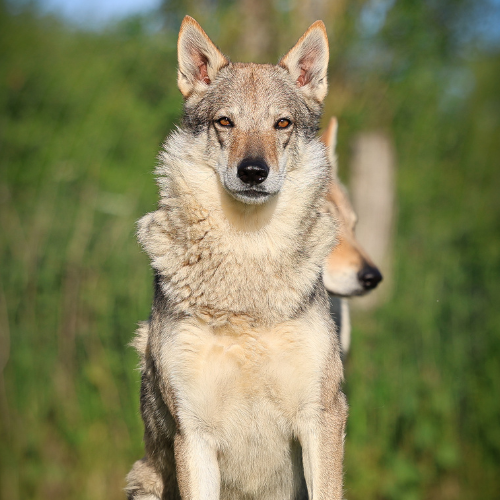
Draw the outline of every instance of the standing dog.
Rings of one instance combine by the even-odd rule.
[[[328,126],[321,138],[327,149],[332,171],[333,181],[330,186],[327,195],[327,207],[338,222],[337,227],[337,235],[338,243],[327,258],[323,275],[325,287],[331,295],[330,299],[331,311],[336,321],[341,343],[342,353],[346,355],[350,346],[350,321],[349,308],[346,297],[363,295],[374,289],[382,279],[382,275],[356,238],[355,229],[357,218],[348,196],[347,191],[338,178],[337,158],[335,151],[338,124],[336,118],[331,118]]]
[[[149,256],[155,273],[155,293],[150,320],[139,328],[135,343],[142,356],[141,411],[145,426],[145,458],[136,462],[128,476],[128,499],[255,500],[294,499],[341,500],[343,445],[347,406],[341,387],[343,372],[335,326],[329,316],[327,296],[322,279],[322,267],[335,241],[335,223],[324,205],[331,172],[324,146],[315,138],[327,83],[328,44],[324,24],[316,21],[277,65],[230,63],[191,17],[184,18],[178,40],[178,84],[185,100],[183,125],[165,141],[157,170],[160,198],[159,208],[139,221],[138,237]]]

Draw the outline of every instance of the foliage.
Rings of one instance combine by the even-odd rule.
[[[142,426],[138,413],[138,379],[136,354],[127,345],[138,320],[147,318],[152,289],[147,260],[134,239],[134,223],[139,215],[153,208],[156,196],[151,174],[160,143],[180,111],[181,100],[175,89],[174,52],[171,42],[141,32],[127,24],[106,35],[70,31],[53,20],[40,21],[28,14],[0,21],[1,79],[0,141],[2,150],[1,185],[1,289],[3,352],[7,354],[10,333],[10,357],[8,361],[2,412],[4,437],[10,445],[1,449],[3,498],[120,498],[124,477],[134,457],[140,456]]]

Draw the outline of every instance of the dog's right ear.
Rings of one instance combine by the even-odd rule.
[[[186,99],[195,92],[203,93],[214,79],[219,70],[223,67],[229,64],[229,60],[220,52],[201,27],[191,16],[185,16],[181,25],[177,46],[178,52],[178,86],[185,99]]]
[[[329,159],[334,177],[337,177],[338,173],[338,168],[336,150],[338,123],[338,122],[336,117],[331,117],[327,128],[321,136],[321,140],[327,148],[328,158]]]

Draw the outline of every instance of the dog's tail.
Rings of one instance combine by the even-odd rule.
[[[142,321],[138,323],[138,327],[136,331],[133,339],[129,345],[135,348],[139,356],[139,366],[141,371],[145,369],[146,357],[146,352],[148,340],[149,330],[149,321]]]

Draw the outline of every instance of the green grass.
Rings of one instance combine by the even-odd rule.
[[[181,113],[181,97],[175,87],[175,38],[161,33],[148,33],[136,19],[99,34],[68,29],[59,23],[25,14],[13,17],[0,10],[0,313],[0,413],[0,497],[11,500],[123,498],[124,478],[134,460],[142,456],[142,425],[138,411],[139,385],[136,355],[128,346],[137,322],[148,317],[152,291],[148,261],[135,242],[134,222],[155,205],[157,196],[152,174],[159,145]],[[395,70],[387,75],[349,73],[342,59],[332,65],[332,91],[345,85],[350,95],[331,93],[325,109],[341,114],[340,160],[347,164],[349,138],[358,130],[381,123],[395,138],[398,161],[397,183],[398,210],[394,255],[394,288],[390,299],[376,311],[354,316],[353,344],[345,375],[350,408],[346,449],[346,487],[348,499],[496,499],[500,490],[500,309],[495,305],[500,295],[500,246],[499,93],[500,57],[479,55],[459,64],[474,76],[475,90],[466,97],[444,101],[441,84],[419,63],[406,75]]]
[[[1,308],[4,343],[11,341],[6,371],[2,430],[9,448],[2,447],[2,493],[4,498],[118,498],[130,463],[141,454],[142,426],[138,411],[138,378],[136,355],[127,346],[138,320],[147,318],[151,297],[151,279],[147,260],[134,240],[134,223],[140,215],[154,207],[157,192],[151,175],[160,143],[180,111],[181,100],[174,88],[175,78],[172,44],[142,35],[72,33],[55,23],[51,26],[29,17],[2,19],[1,52],[8,55],[1,62],[1,140],[2,158],[1,181]]]

